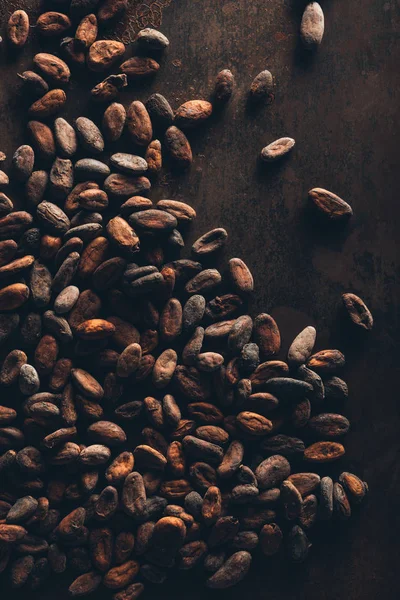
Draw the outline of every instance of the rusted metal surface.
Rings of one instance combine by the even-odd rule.
[[[298,31],[304,2],[297,0],[173,0],[158,13],[171,44],[156,80],[123,93],[124,104],[135,98],[144,99],[155,90],[166,95],[175,108],[184,100],[209,97],[217,71],[229,67],[235,74],[237,85],[234,97],[224,112],[214,115],[207,126],[191,136],[195,160],[190,172],[179,177],[166,173],[151,197],[183,199],[196,208],[199,216],[187,243],[214,226],[225,226],[230,236],[224,257],[239,256],[246,260],[255,275],[256,291],[251,311],[270,311],[283,331],[284,353],[293,337],[307,324],[318,327],[318,347],[338,347],[345,352],[348,364],[345,377],[349,383],[350,397],[346,413],[353,426],[347,441],[343,466],[367,479],[372,491],[364,509],[349,523],[320,529],[313,537],[314,548],[306,565],[293,568],[280,559],[256,558],[250,576],[235,589],[219,594],[219,598],[234,600],[251,595],[254,600],[337,600],[369,600],[398,598],[400,592],[396,575],[398,548],[399,441],[398,383],[399,379],[399,286],[398,273],[400,209],[398,190],[400,164],[398,142],[400,0],[323,1],[327,27],[322,45],[315,55],[306,54],[299,46]],[[13,151],[24,140],[25,113],[16,73],[28,68],[38,43],[33,33],[31,44],[17,55],[2,49],[0,95],[0,149],[8,154],[8,165]],[[321,227],[307,209],[307,191],[316,185],[333,191],[352,205],[355,215],[347,227],[339,231]],[[362,296],[374,314],[375,328],[366,339],[347,334],[339,309],[341,293],[349,291]],[[197,574],[176,572],[164,586],[150,588],[146,597],[203,600],[210,596]],[[275,101],[254,111],[247,103],[248,88],[256,73],[268,67],[276,78]],[[92,112],[87,94],[94,80],[77,75],[72,81],[66,115],[70,119]],[[277,165],[260,165],[257,158],[262,147],[281,136],[295,137],[297,145],[289,157]],[[66,578],[46,586],[31,597],[67,599]],[[3,22],[12,3],[0,1]],[[33,6],[37,13],[37,2],[20,2],[18,6]],[[11,592],[16,600],[26,596],[25,592]],[[103,590],[95,594],[98,600],[109,597]]]

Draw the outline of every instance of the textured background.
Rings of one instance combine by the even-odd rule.
[[[172,41],[157,79],[145,87],[124,93],[124,103],[157,91],[167,96],[174,108],[187,99],[209,97],[217,71],[229,67],[235,74],[237,87],[234,98],[224,113],[213,117],[208,126],[191,137],[195,159],[190,173],[177,178],[166,174],[151,196],[183,199],[195,207],[199,215],[188,242],[215,225],[227,227],[230,236],[225,255],[245,258],[256,278],[256,292],[251,310],[272,312],[282,330],[285,352],[292,338],[306,325],[314,324],[318,331],[318,347],[338,347],[346,353],[347,363],[345,375],[351,391],[346,414],[352,423],[343,466],[365,477],[372,491],[364,508],[347,524],[325,529],[312,536],[314,547],[307,564],[294,568],[281,561],[256,558],[250,576],[235,589],[217,593],[219,598],[235,600],[250,592],[254,599],[367,600],[398,598],[400,593],[397,575],[399,539],[398,495],[400,491],[398,380],[399,301],[398,239],[399,213],[398,190],[400,165],[398,143],[400,0],[322,1],[327,21],[324,41],[316,55],[308,56],[299,48],[298,31],[304,2],[300,0],[171,0],[160,0],[147,6],[132,2],[130,29],[153,19]],[[24,138],[24,99],[19,96],[16,72],[28,68],[37,43],[33,32],[31,44],[15,57],[2,49],[0,91],[0,147],[9,157]],[[323,228],[307,210],[307,191],[316,185],[333,191],[352,204],[355,214],[348,227],[340,231]],[[368,339],[348,335],[339,311],[340,294],[351,290],[364,298],[375,315],[375,327]],[[170,597],[197,600],[218,596],[202,587],[200,575],[179,573],[161,588],[150,589],[147,598]],[[276,78],[275,102],[254,112],[246,105],[247,92],[254,75],[268,67]],[[297,145],[288,159],[273,167],[258,166],[257,157],[262,146],[285,134],[296,138]],[[93,82],[73,78],[66,116],[71,118],[90,113],[87,93]],[[68,598],[62,580],[56,579],[31,598]],[[12,8],[29,6],[37,14],[38,2],[0,2],[1,19],[6,19]],[[4,598],[24,598],[26,592],[5,591]],[[109,596],[103,589],[95,595],[100,600]]]

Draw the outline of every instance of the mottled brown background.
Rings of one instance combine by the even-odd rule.
[[[256,558],[250,576],[235,589],[218,594],[218,598],[235,600],[249,594],[256,600],[337,600],[369,600],[398,598],[399,514],[399,354],[396,347],[399,337],[398,229],[399,225],[399,115],[400,0],[323,0],[327,32],[316,56],[306,56],[297,43],[303,0],[174,0],[156,15],[171,42],[158,77],[144,89],[132,89],[124,95],[125,102],[158,91],[168,96],[174,108],[187,99],[209,96],[217,71],[230,67],[238,81],[235,96],[225,112],[213,118],[210,124],[192,138],[195,160],[190,173],[179,178],[166,176],[161,186],[153,190],[152,198],[171,197],[185,200],[195,207],[199,216],[190,239],[217,225],[225,226],[231,234],[225,256],[244,257],[256,277],[256,292],[251,312],[270,311],[277,319],[284,337],[284,349],[303,326],[314,323],[318,330],[318,348],[333,344],[345,351],[348,361],[345,375],[351,389],[347,412],[352,424],[344,466],[364,476],[372,491],[365,507],[349,524],[336,526],[313,536],[314,547],[307,564],[294,568],[281,561]],[[37,43],[33,32],[33,43],[17,56],[2,54],[0,89],[0,146],[9,156],[24,139],[23,100],[19,98],[16,71],[28,68]],[[307,190],[316,186],[326,187],[346,199],[354,208],[354,218],[344,231],[323,230],[307,210]],[[338,308],[343,291],[352,291],[364,297],[375,315],[375,328],[368,338],[348,337]],[[163,587],[149,589],[148,599],[168,598],[202,600],[218,593],[205,590],[197,573],[177,574]],[[276,102],[253,113],[246,105],[246,94],[254,75],[268,67],[276,78]],[[289,159],[271,168],[258,166],[257,159],[261,147],[285,134],[295,137],[297,144]],[[90,113],[87,92],[92,82],[73,80],[67,114],[71,118]],[[31,598],[66,600],[66,583],[56,579]],[[27,598],[24,592],[7,591],[3,598]],[[0,19],[4,19],[11,4],[2,0]],[[12,7],[31,6],[37,12],[38,2],[12,3]],[[109,596],[103,589],[95,595],[100,600]]]

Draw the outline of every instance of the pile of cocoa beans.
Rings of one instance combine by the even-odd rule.
[[[351,426],[344,414],[349,389],[340,375],[346,359],[338,349],[315,351],[316,329],[308,326],[291,343],[286,361],[280,360],[281,336],[277,322],[266,312],[252,318],[246,309],[254,288],[253,276],[242,258],[233,258],[220,270],[219,255],[229,236],[224,228],[213,228],[194,242],[188,258],[181,258],[186,233],[197,214],[186,202],[164,198],[155,204],[147,197],[166,157],[173,168],[188,168],[193,160],[190,144],[183,131],[208,120],[215,105],[227,102],[233,90],[233,76],[227,69],[218,74],[212,102],[191,99],[174,112],[165,97],[154,93],[145,104],[134,100],[127,109],[114,100],[130,80],[154,74],[160,68],[152,53],[166,49],[170,41],[158,31],[147,29],[139,33],[137,43],[150,52],[122,62],[119,74],[111,75],[92,89],[93,100],[108,103],[101,125],[82,115],[72,124],[56,115],[65,104],[71,66],[85,65],[94,72],[106,71],[124,57],[124,44],[97,38],[99,29],[126,8],[126,1],[105,0],[94,15],[98,1],[71,0],[71,16],[57,12],[43,13],[36,22],[37,34],[49,37],[68,34],[78,18],[74,37],[63,38],[60,49],[68,63],[54,54],[38,53],[33,60],[35,70],[20,74],[26,93],[36,97],[29,109],[29,145],[19,146],[13,157],[10,176],[18,182],[26,210],[15,210],[13,200],[0,192],[0,339],[2,345],[0,427],[0,571],[7,570],[13,586],[36,589],[52,575],[71,570],[70,596],[78,597],[104,586],[113,592],[113,600],[136,600],[147,582],[161,584],[175,570],[204,566],[207,587],[221,589],[237,584],[248,573],[254,551],[269,557],[279,553],[296,563],[307,559],[313,527],[321,521],[348,518],[367,493],[367,484],[354,474],[343,471],[336,481],[323,473],[324,465],[341,459],[346,452],[342,441]],[[343,294],[349,326],[370,331],[374,319],[363,301],[353,294]],[[350,207],[328,191],[317,188],[309,193],[312,201],[329,216],[349,214]],[[29,34],[29,16],[18,10],[10,18],[7,32],[9,43],[22,48]],[[114,152],[108,161],[102,153],[127,133],[138,154]],[[0,171],[0,189],[8,188],[9,175]]]

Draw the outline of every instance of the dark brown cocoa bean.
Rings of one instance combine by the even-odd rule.
[[[303,501],[301,513],[299,517],[299,522],[302,528],[307,530],[311,528],[314,524],[317,518],[318,512],[318,503],[316,495],[309,495],[305,497]]]
[[[314,371],[303,365],[297,370],[297,375],[304,381],[310,384],[313,388],[313,393],[308,395],[313,403],[319,403],[323,401],[325,397],[325,387],[323,382],[320,376]]]
[[[255,473],[260,489],[267,489],[275,487],[290,476],[290,465],[287,459],[279,455],[275,455],[266,459],[259,464],[255,471]]]
[[[339,482],[335,482],[333,486],[333,511],[336,518],[343,520],[348,519],[351,515],[351,509],[350,504],[345,491],[343,487]]]
[[[28,179],[25,185],[25,191],[26,197],[29,203],[33,206],[37,206],[43,199],[49,180],[48,172],[40,170],[42,171],[34,171]]]
[[[49,91],[49,86],[45,81],[40,75],[32,71],[27,70],[29,71],[25,71],[21,74],[18,73],[18,77],[21,79],[23,87],[23,91],[32,96],[38,98],[42,96]]]
[[[172,163],[176,168],[185,169],[191,165],[193,158],[191,147],[189,142],[185,135],[181,130],[174,126],[170,126],[166,131],[164,140],[166,148]]]
[[[293,457],[297,456],[301,457],[303,455],[305,447],[304,443],[301,439],[281,434],[271,437],[269,437],[262,441],[260,446],[263,452],[270,454],[279,454],[286,457]]]
[[[123,510],[129,515],[135,518],[140,518],[144,511],[146,502],[146,493],[142,476],[137,472],[131,472],[126,478],[123,485],[122,498],[122,502]]]
[[[259,102],[265,99],[270,100],[270,102],[273,97],[273,93],[274,83],[272,74],[268,70],[264,70],[259,73],[254,79],[251,85],[250,90],[250,94],[252,101]]]
[[[182,352],[182,360],[185,365],[194,365],[201,350],[205,333],[203,327],[197,327],[189,340],[185,346]]]
[[[214,103],[218,106],[222,105],[227,103],[232,95],[234,88],[235,81],[232,72],[228,69],[224,69],[218,73],[215,81],[214,92]]]
[[[221,463],[223,456],[223,450],[219,446],[194,437],[194,436],[187,435],[183,440],[183,444],[185,451],[191,456],[196,459],[202,459],[207,461],[213,464],[217,464]]]
[[[147,445],[139,445],[135,447],[134,453],[135,463],[141,468],[146,468],[158,470],[163,470],[167,464],[167,460],[161,453]]]
[[[322,413],[315,416],[309,421],[308,426],[311,431],[319,437],[330,440],[334,440],[346,434],[350,428],[350,424],[347,418],[342,415],[329,413]]]
[[[89,398],[96,400],[99,400],[103,397],[104,391],[96,379],[86,371],[76,368],[71,370],[71,375],[73,384],[77,387],[78,391],[80,392]],[[99,427],[102,428],[101,424]],[[105,427],[107,428],[107,424]]]
[[[100,529],[95,529],[89,533],[89,546],[92,564],[97,569],[102,572],[108,571],[111,565],[113,553],[113,547],[114,537],[110,528],[105,527]]]
[[[246,551],[240,551],[231,555],[228,559],[206,582],[207,587],[214,589],[225,589],[234,586],[246,576],[250,568],[252,558],[250,553]]]
[[[207,550],[207,546],[205,542],[201,540],[186,543],[179,551],[178,562],[178,568],[183,570],[187,570],[195,567],[203,558]]]
[[[76,120],[75,125],[79,140],[83,146],[85,150],[91,153],[96,154],[101,153],[104,149],[104,140],[102,135],[99,129],[92,120],[85,117],[80,117]]]
[[[309,421],[311,413],[311,405],[309,399],[304,399],[297,403],[293,408],[291,414],[291,422],[294,428],[298,429],[304,427]]]
[[[19,588],[25,585],[32,571],[34,564],[34,558],[32,555],[28,555],[16,559],[11,566],[11,570],[10,574],[12,587],[15,588]]]
[[[37,510],[38,504],[37,500],[31,496],[25,496],[17,500],[10,509],[6,517],[6,523],[15,525],[23,523],[30,519],[34,514]]]
[[[94,571],[90,571],[87,573],[85,573],[77,577],[71,584],[68,589],[69,593],[71,597],[76,597],[83,596],[89,594],[93,592],[100,586],[102,579],[102,575],[97,573]]]
[[[292,529],[289,533],[287,540],[287,553],[290,560],[295,563],[302,563],[307,558],[309,550],[311,545],[305,533],[302,528],[296,525]]]
[[[279,526],[275,523],[271,523],[263,526],[260,533],[260,543],[262,551],[267,557],[273,556],[279,552],[281,548],[283,540],[283,535],[281,530]]]
[[[115,99],[118,95],[120,90],[127,86],[127,76],[124,74],[115,74],[109,76],[93,88],[90,93],[92,98],[95,102],[108,102]]]
[[[318,515],[321,520],[328,520],[332,517],[333,511],[333,480],[329,477],[323,477],[320,482],[320,497],[319,511]]]
[[[25,182],[30,176],[33,170],[35,155],[33,150],[31,146],[27,145],[21,145],[15,152],[12,159],[12,166],[15,177],[20,181]]]
[[[155,128],[162,130],[164,130],[171,125],[174,117],[173,111],[169,103],[165,97],[160,94],[156,93],[151,95],[148,99],[146,103],[146,107],[149,113],[152,122]]]
[[[194,462],[190,468],[190,479],[193,484],[193,486],[202,491],[206,491],[210,486],[216,485],[217,479],[217,474],[214,468],[208,464],[204,462]]]

